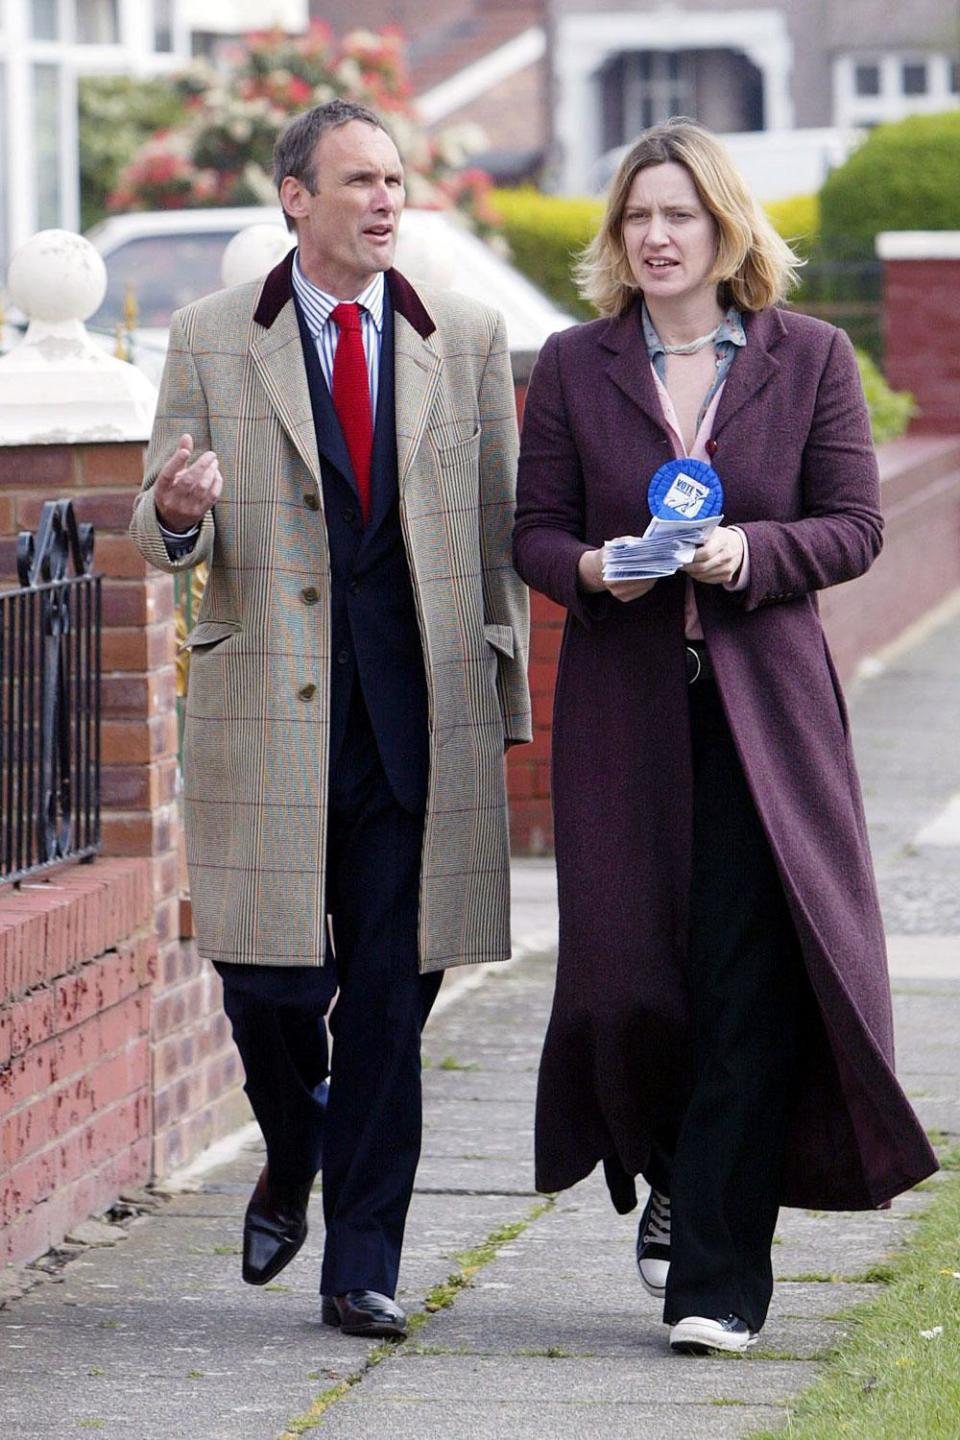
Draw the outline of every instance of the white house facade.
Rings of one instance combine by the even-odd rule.
[[[852,0],[821,7],[804,0],[547,0],[550,12],[549,41],[552,123],[551,175],[557,188],[570,194],[598,188],[609,173],[609,158],[643,129],[674,114],[691,114],[716,132],[740,138],[768,136],[767,150],[787,166],[780,137],[787,131],[805,132],[809,141],[803,156],[817,165],[852,132],[919,113],[931,113],[960,106],[960,19],[956,7],[930,0],[895,5],[886,0]]]

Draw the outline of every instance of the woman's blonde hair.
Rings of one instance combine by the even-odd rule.
[[[778,234],[749,190],[725,148],[709,131],[691,119],[680,116],[642,132],[621,163],[612,181],[606,211],[599,231],[576,262],[574,273],[581,295],[603,315],[617,315],[628,309],[642,289],[632,272],[623,243],[623,217],[634,177],[644,168],[669,162],[680,164],[688,171],[702,203],[716,222],[718,237],[716,263],[710,279],[720,287],[721,304],[733,304],[742,311],[756,311],[778,303],[798,281],[797,272],[804,263]]]

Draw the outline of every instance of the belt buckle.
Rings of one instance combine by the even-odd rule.
[[[685,647],[687,658],[687,675],[688,685],[692,685],[700,678],[703,668],[703,663],[699,653],[693,646],[687,645]],[[690,663],[691,659],[695,662],[696,667],[691,674],[691,667]]]

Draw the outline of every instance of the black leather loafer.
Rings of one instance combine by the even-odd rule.
[[[263,1168],[247,1208],[244,1221],[243,1240],[242,1278],[247,1284],[264,1285],[280,1272],[300,1250],[308,1234],[307,1213],[311,1182],[306,1182],[292,1190],[281,1192],[270,1188],[267,1167]]]
[[[407,1331],[407,1316],[392,1298],[370,1290],[352,1290],[338,1297],[322,1296],[322,1320],[324,1324],[340,1328],[344,1335],[367,1337],[405,1338]]]

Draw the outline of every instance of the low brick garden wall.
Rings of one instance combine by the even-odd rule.
[[[151,991],[157,956],[149,866],[146,860],[113,860],[78,866],[43,882],[0,893],[0,1262],[25,1263],[58,1242],[79,1221],[111,1203],[123,1188],[145,1181],[151,1173]]]

